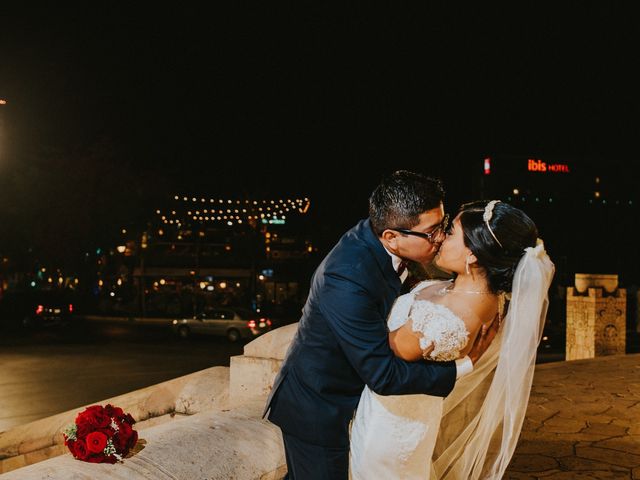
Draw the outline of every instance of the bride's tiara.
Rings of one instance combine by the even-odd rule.
[[[489,231],[494,239],[498,244],[501,248],[505,248],[503,246],[496,236],[491,227],[489,222],[493,215],[493,210],[495,205],[501,201],[499,200],[491,200],[486,206],[483,215],[483,219]]]

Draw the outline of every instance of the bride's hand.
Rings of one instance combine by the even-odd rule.
[[[475,365],[487,349],[495,337],[499,330],[501,322],[497,319],[494,319],[489,325],[483,324],[479,333],[476,338],[472,347],[468,354],[473,364]]]

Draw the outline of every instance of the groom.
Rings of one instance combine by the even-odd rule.
[[[265,416],[282,430],[289,479],[347,479],[349,458],[349,425],[365,385],[380,395],[423,394],[446,396],[452,389],[457,378],[470,372],[474,363],[486,349],[496,332],[492,330],[479,338],[469,356],[455,362],[425,362],[407,363],[394,356],[388,344],[386,319],[406,277],[406,261],[428,263],[432,261],[442,242],[447,222],[443,206],[444,192],[440,181],[407,171],[398,171],[382,181],[369,199],[369,218],[361,221],[344,235],[316,270],[295,338],[290,346],[267,403]]]

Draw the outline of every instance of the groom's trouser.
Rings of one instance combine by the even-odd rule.
[[[349,447],[325,447],[311,444],[283,432],[283,436],[288,473],[285,480],[348,480]]]

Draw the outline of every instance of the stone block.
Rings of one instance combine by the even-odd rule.
[[[239,405],[257,396],[261,396],[265,397],[270,393],[273,383],[282,363],[280,359],[252,357],[243,355],[231,357],[230,366],[229,401],[231,406]]]
[[[289,346],[298,329],[298,323],[294,323],[271,331],[257,338],[245,346],[244,351],[244,355],[249,357],[266,358],[270,358],[280,360],[284,359]]]

